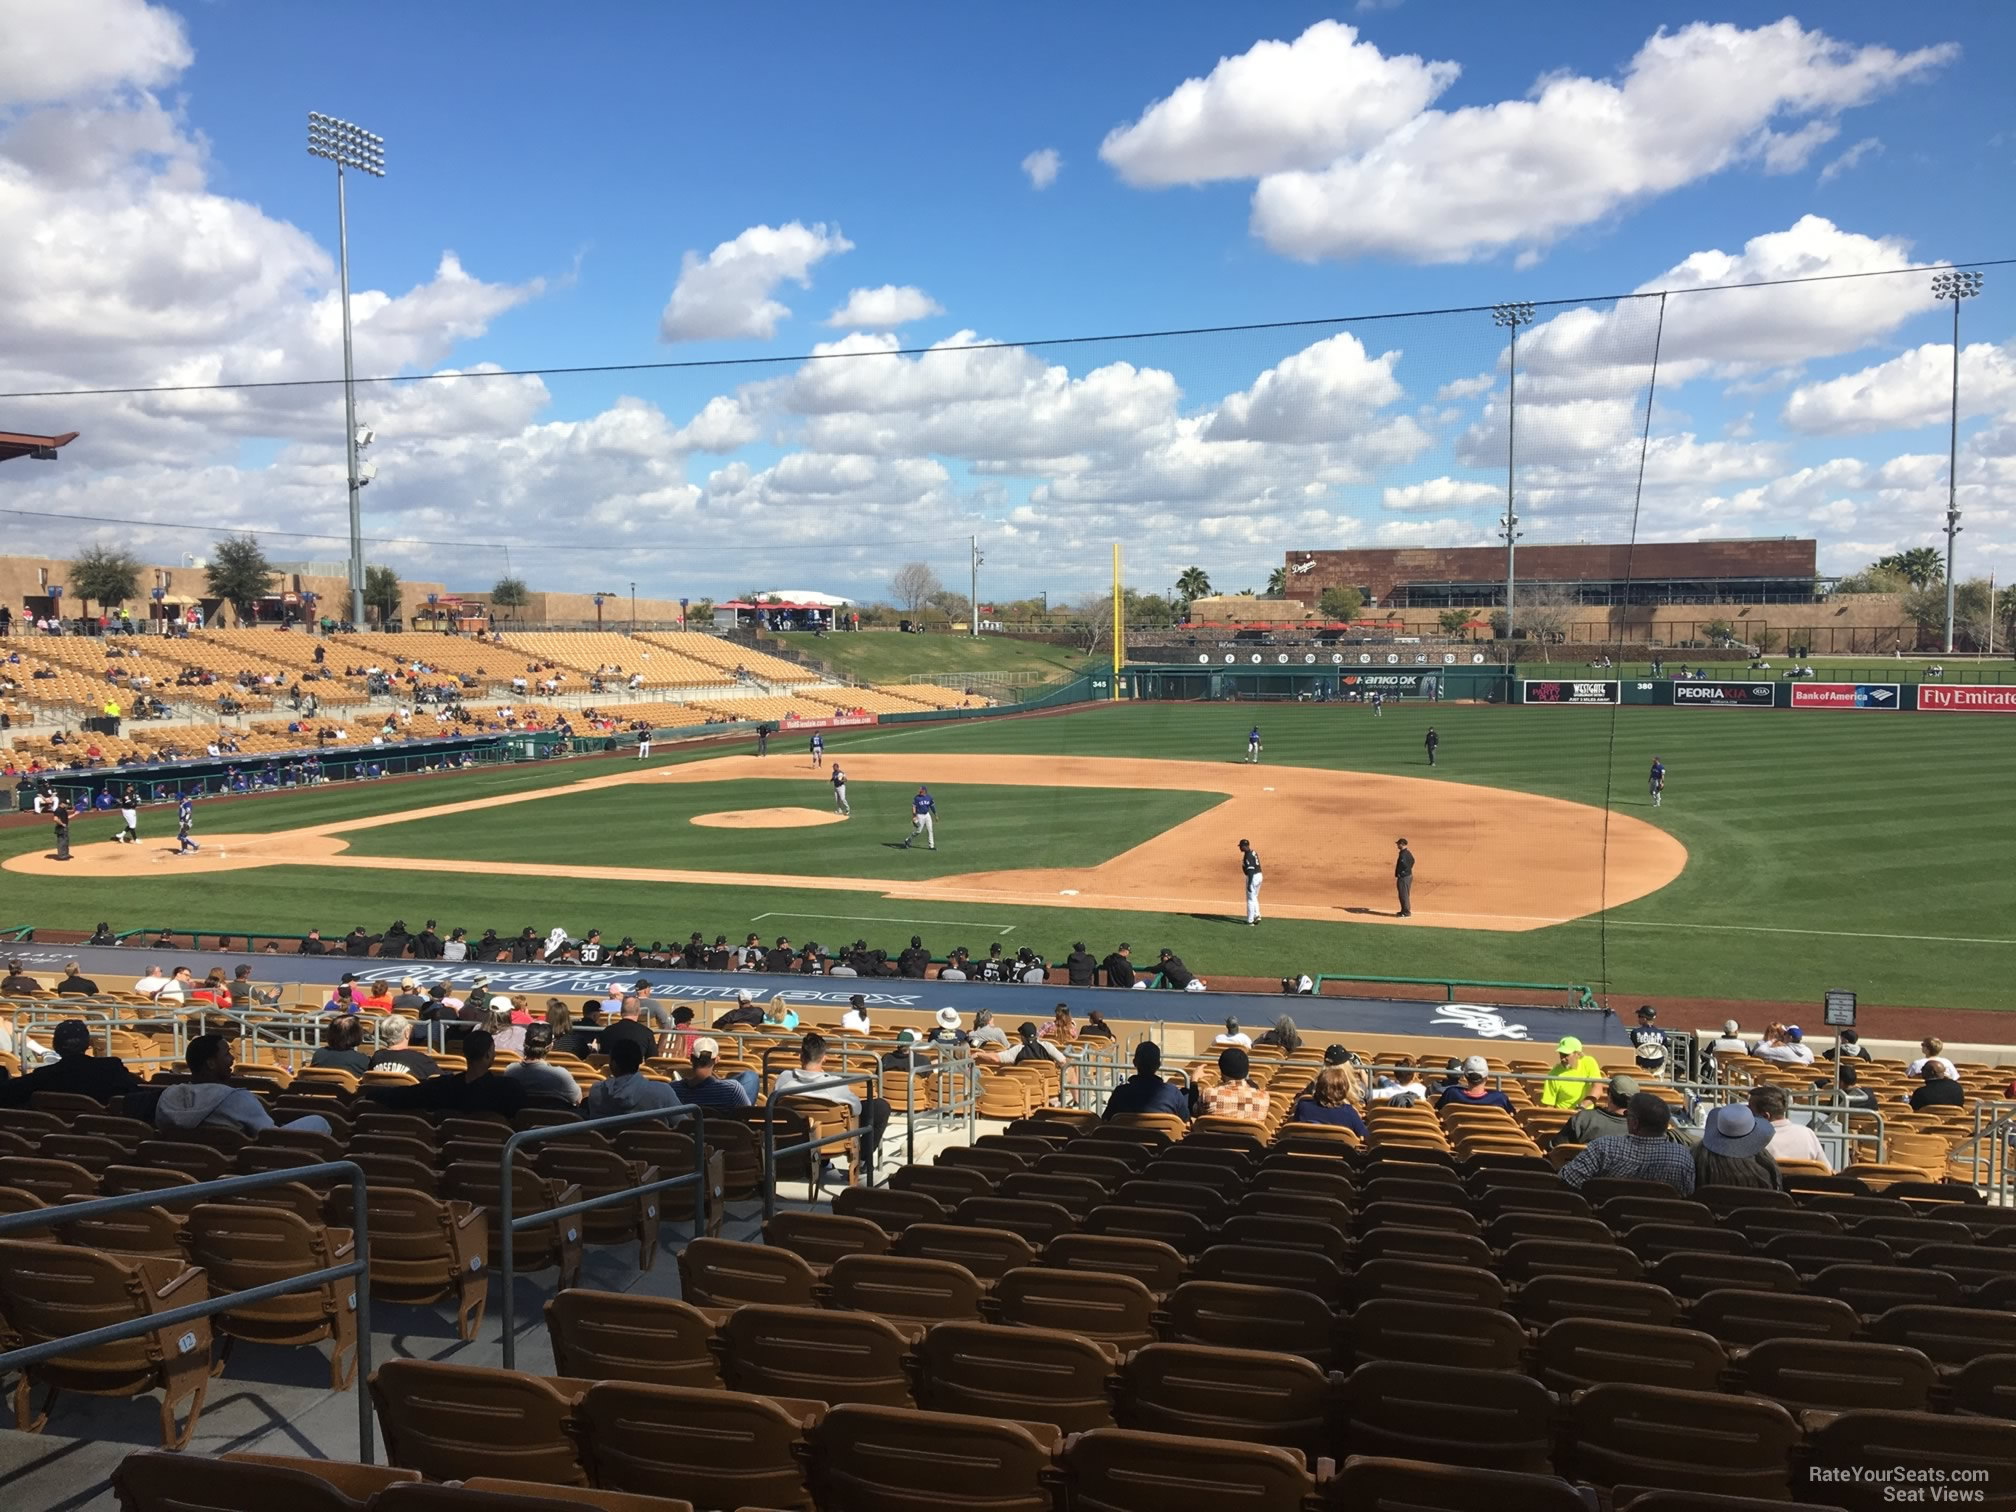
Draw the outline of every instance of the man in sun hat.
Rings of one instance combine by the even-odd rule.
[[[935,1024],[926,1037],[931,1043],[951,1045],[965,1042],[967,1037],[963,1030],[961,1016],[956,1008],[947,1006],[939,1008],[935,1015]]]
[[[1576,1109],[1592,1098],[1595,1085],[1604,1079],[1600,1063],[1586,1052],[1581,1039],[1565,1035],[1557,1044],[1557,1062],[1550,1068],[1543,1086],[1541,1100],[1543,1106]]]

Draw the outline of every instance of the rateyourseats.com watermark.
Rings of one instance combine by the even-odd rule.
[[[1903,1466],[1811,1467],[1806,1472],[1810,1487],[1849,1486],[1880,1489],[1884,1503],[1894,1505],[1946,1505],[1963,1506],[1986,1503],[1990,1494],[1990,1471],[1981,1467],[1923,1467]]]

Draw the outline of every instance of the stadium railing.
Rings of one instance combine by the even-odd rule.
[[[1443,988],[1446,1002],[1454,1002],[1457,987],[1565,993],[1570,994],[1576,1009],[1603,1011],[1590,986],[1572,983],[1544,983],[1475,979],[1324,973],[1314,978],[1315,995],[1321,997],[1324,984],[1331,982],[1354,984],[1430,986]]]
[[[776,1214],[777,1157],[819,1151],[831,1146],[852,1142],[870,1131],[866,1124],[857,1125],[833,1134],[813,1137],[781,1147],[776,1144],[776,1111],[780,1097],[807,1096],[835,1088],[865,1085],[872,1089],[877,1079],[876,1073],[831,1074],[818,1081],[787,1089],[773,1087],[764,1104],[766,1116],[763,1134],[763,1173],[762,1212],[766,1222]],[[868,1169],[869,1184],[873,1184],[873,1164]]]

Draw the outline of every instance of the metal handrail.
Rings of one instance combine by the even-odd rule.
[[[1456,988],[1495,988],[1531,991],[1566,992],[1574,995],[1574,1009],[1607,1012],[1597,1001],[1590,987],[1576,983],[1542,983],[1495,980],[1379,975],[1351,973],[1322,973],[1314,979],[1314,996],[1320,997],[1325,982],[1358,983],[1388,985],[1416,985],[1442,987],[1445,992],[1444,1002],[1454,1002]]]
[[[502,1294],[498,1308],[502,1329],[501,1348],[503,1369],[514,1369],[516,1352],[515,1305],[515,1233],[541,1223],[552,1222],[656,1192],[695,1184],[694,1219],[696,1236],[705,1232],[707,1156],[702,1107],[688,1103],[673,1108],[645,1109],[574,1122],[541,1126],[512,1133],[500,1152],[499,1220],[502,1243]],[[531,1143],[653,1121],[667,1123],[689,1118],[694,1122],[695,1171],[522,1216],[514,1216],[513,1162],[517,1150]]]
[[[773,1088],[765,1102],[763,1194],[763,1212],[766,1223],[776,1213],[776,1161],[779,1156],[804,1153],[851,1141],[870,1130],[865,1123],[837,1134],[811,1138],[780,1149],[776,1144],[775,1112],[779,1097],[814,1094],[828,1089],[863,1084],[874,1086],[880,1073],[834,1073],[818,1081],[787,1089]],[[872,1164],[867,1176],[871,1185],[874,1180]]]
[[[347,1177],[351,1185],[355,1258],[344,1265],[324,1268],[163,1312],[0,1353],[0,1374],[58,1356],[138,1337],[163,1329],[345,1279],[359,1278],[355,1304],[357,1339],[354,1379],[358,1416],[358,1460],[367,1465],[375,1462],[372,1408],[366,1385],[372,1373],[372,1330],[370,1317],[368,1196],[363,1170],[351,1160],[339,1161],[224,1178],[191,1186],[121,1195],[0,1216],[0,1238],[28,1230],[142,1208],[182,1204],[321,1178]]]

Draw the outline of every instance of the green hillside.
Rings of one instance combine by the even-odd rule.
[[[816,638],[803,632],[776,636],[780,644],[823,662],[836,672],[874,682],[899,682],[916,675],[966,673],[978,674],[1036,672],[1047,680],[1072,675],[1088,658],[1075,647],[987,635],[976,638],[942,631],[916,635],[892,631],[863,631]]]

